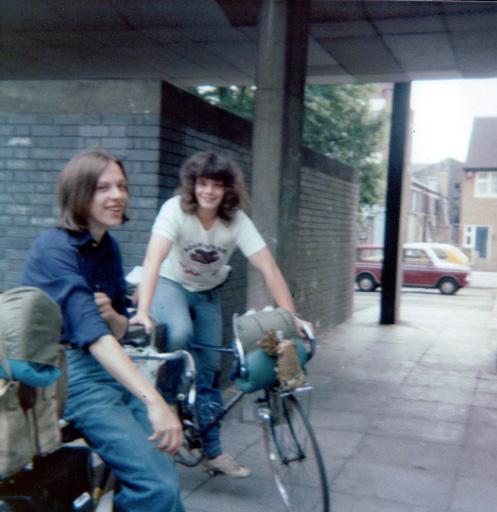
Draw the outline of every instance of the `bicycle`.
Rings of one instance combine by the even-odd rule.
[[[274,481],[285,506],[290,511],[305,512],[309,511],[330,512],[330,503],[326,473],[320,449],[311,424],[299,398],[308,397],[312,391],[312,386],[305,384],[295,390],[289,391],[282,389],[269,377],[270,385],[264,384],[262,389],[263,394],[255,399],[258,419],[261,423],[267,456]],[[135,361],[158,361],[160,365],[166,361],[181,358],[185,364],[182,380],[179,386],[176,405],[179,418],[183,426],[185,441],[175,457],[176,462],[188,467],[196,467],[204,458],[202,437],[220,422],[242,399],[247,394],[244,390],[237,391],[231,400],[223,407],[212,403],[211,420],[203,430],[199,428],[194,404],[195,400],[195,368],[192,356],[186,350],[169,353],[158,353],[149,347],[136,350],[131,356]],[[232,376],[235,380],[245,378],[250,370],[250,354],[247,355],[239,333],[238,322],[241,317],[235,315],[233,319],[234,340],[229,347],[196,346],[192,347],[218,351],[231,355],[234,359],[234,368]],[[310,329],[304,328],[307,339],[306,355],[307,361],[313,356],[317,346],[316,341]],[[152,370],[150,378],[155,378],[159,369]]]

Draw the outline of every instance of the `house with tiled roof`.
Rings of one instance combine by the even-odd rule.
[[[461,185],[461,210],[460,214],[461,232],[461,246],[471,253],[475,270],[497,271],[497,118],[475,118],[473,124],[467,159],[464,168],[464,178]]]

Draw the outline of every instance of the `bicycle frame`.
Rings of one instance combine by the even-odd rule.
[[[233,316],[233,327],[235,338],[230,347],[220,347],[209,345],[194,344],[191,348],[198,349],[209,350],[232,355],[235,359],[237,363],[237,368],[235,372],[238,375],[244,375],[247,371],[245,360],[245,356],[242,344],[239,337],[236,323],[237,315]],[[241,400],[246,394],[242,391],[238,391],[226,406],[222,407],[212,420],[198,432],[201,437],[208,433],[213,428],[220,423],[220,422]],[[310,349],[308,359],[312,358],[318,345],[314,336],[310,328],[305,323],[302,327],[307,338],[310,344]],[[301,388],[292,391],[298,393],[303,391],[312,389],[310,385],[306,385]],[[267,403],[269,390],[265,390],[265,398],[261,400]],[[274,390],[274,392],[285,395],[291,392],[285,391],[280,391]]]
[[[233,409],[235,405],[241,401],[245,394],[241,390],[235,394],[235,395],[228,403],[228,404],[221,409],[216,415],[204,428],[200,429],[199,433],[202,437],[209,432],[213,428],[217,425],[219,425],[220,421]]]
[[[185,379],[184,383],[177,396],[178,400],[185,402],[191,407],[194,405],[196,396],[196,386],[195,384],[196,372],[194,360],[191,354],[185,350],[180,350],[168,353],[159,353],[153,348],[148,347],[146,348],[135,348],[135,351],[128,353],[132,360],[151,360],[158,361],[162,364],[167,361],[178,360],[183,360],[185,367],[184,375]]]
[[[264,393],[255,399],[271,471],[279,493],[288,510],[307,510],[308,496],[313,510],[315,505],[320,507],[321,512],[329,512],[329,498],[325,467],[312,427],[307,417],[312,387],[307,383],[295,389],[287,390],[278,387],[274,382],[271,386],[260,388]],[[177,403],[178,415],[184,431],[185,443],[175,455],[175,461],[187,467],[196,467],[205,457],[203,450],[205,435],[221,421],[242,399],[247,394],[239,389],[224,407],[218,404],[209,408],[212,415],[210,421],[201,428],[196,418],[195,399],[195,378],[196,374],[194,360],[190,353],[185,350],[168,353],[158,353],[154,347],[138,348],[134,347],[131,357],[136,360],[155,360],[160,362],[183,359],[185,365]],[[195,344],[188,348],[200,350],[211,350],[233,356],[236,363],[235,376],[247,376],[248,368],[242,343],[238,334],[235,314],[233,323],[235,336],[233,343],[228,347]],[[317,342],[310,328],[304,324],[302,328],[308,341],[307,352],[307,361],[313,356],[317,347]],[[297,398],[310,397],[300,404]]]

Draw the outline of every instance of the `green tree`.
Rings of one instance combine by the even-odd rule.
[[[376,85],[355,85],[314,85],[305,87],[305,113],[303,135],[303,143],[312,149],[355,167],[361,172],[360,206],[371,206],[383,203],[386,165],[385,161],[387,142],[386,130],[388,115],[387,108],[375,109],[371,100],[379,89]],[[255,87],[245,87],[231,86],[224,88],[205,87],[189,89],[191,92],[218,106],[250,120],[253,118],[253,108],[255,101]]]
[[[255,102],[255,96],[256,90],[255,86],[240,86],[218,87],[203,86],[196,88],[188,88],[189,92],[201,97],[210,103],[226,110],[251,121],[253,117],[253,109]]]
[[[376,85],[352,85],[328,86],[307,86],[305,90],[305,111],[303,141],[306,146],[352,166],[361,172],[360,206],[380,204],[383,202],[385,184],[387,135],[386,131],[387,121],[387,109],[375,110],[371,101],[378,89]]]

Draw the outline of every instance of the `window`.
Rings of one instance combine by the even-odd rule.
[[[437,257],[441,260],[448,260],[449,256],[444,250],[440,248],[434,247],[433,249]]]
[[[475,189],[475,197],[497,197],[497,173],[483,172],[476,172]]]
[[[422,263],[429,261],[429,259],[425,251],[420,249],[404,249],[403,254],[403,261],[406,262],[424,262]]]
[[[439,192],[439,180],[436,178],[430,178],[428,181],[428,185],[431,190]]]
[[[383,262],[383,247],[361,247],[357,249],[357,260],[368,261]]]
[[[473,225],[466,225],[464,229],[464,234],[462,246],[466,248],[474,248],[474,244],[475,226]]]

